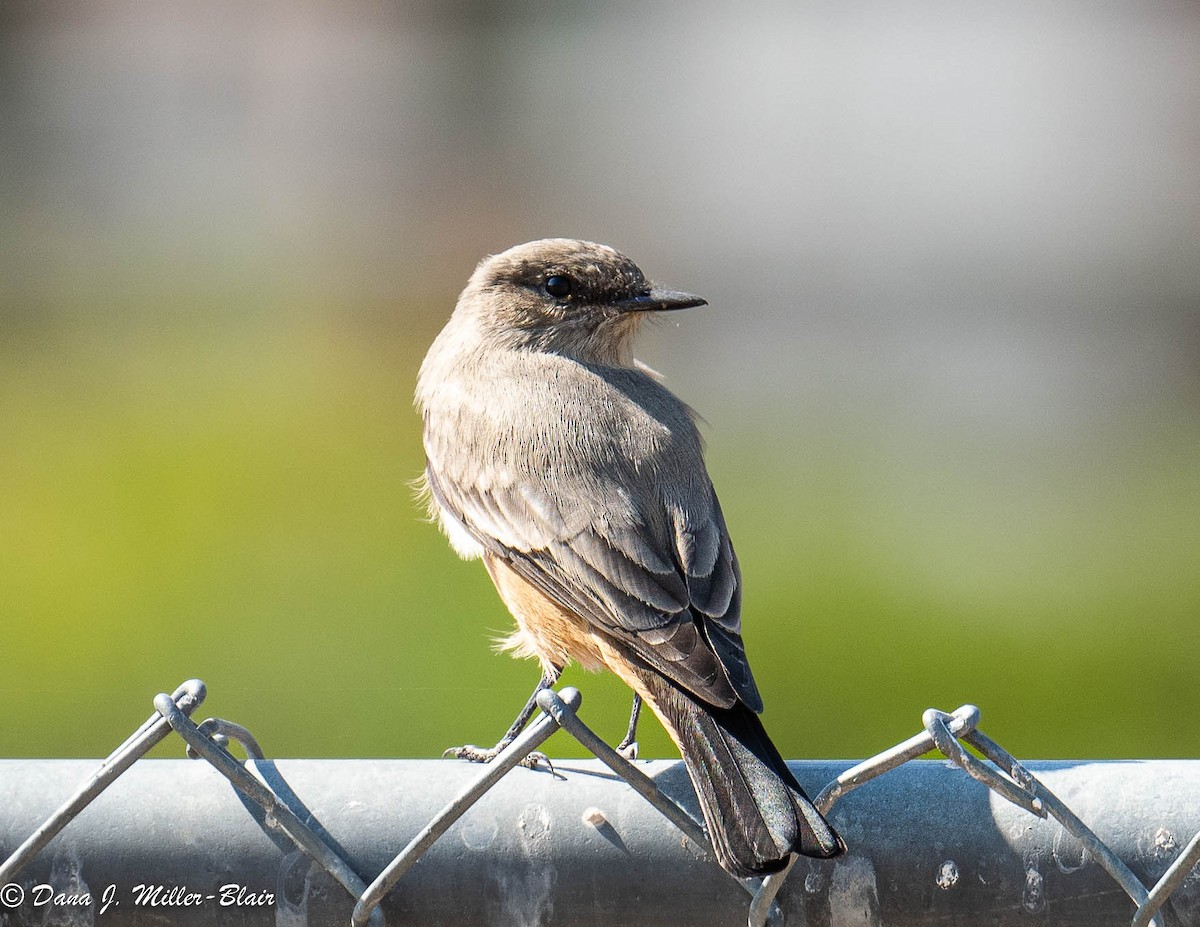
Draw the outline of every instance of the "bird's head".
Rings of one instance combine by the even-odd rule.
[[[456,314],[467,314],[482,333],[510,347],[557,353],[586,362],[609,364],[629,364],[632,337],[648,314],[705,305],[707,301],[694,295],[654,286],[630,259],[608,246],[572,239],[546,239],[519,245],[481,261],[459,300]]]

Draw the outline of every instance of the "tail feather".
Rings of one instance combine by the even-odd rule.
[[[740,702],[725,709],[702,704],[657,674],[646,673],[641,679],[650,691],[642,693],[679,746],[697,795],[714,850],[722,867],[738,877],[760,876],[782,869],[792,853],[826,859],[844,852],[844,844],[811,802],[768,737],[757,715]]]

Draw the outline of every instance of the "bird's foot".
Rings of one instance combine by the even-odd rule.
[[[616,752],[626,759],[632,762],[637,759],[639,746],[637,740],[624,740],[615,747]]]
[[[443,752],[443,757],[452,757],[478,763],[488,763],[495,759],[510,743],[502,742],[491,748],[483,748],[470,744],[449,748]],[[553,765],[547,756],[539,751],[531,751],[518,764],[532,770],[542,766],[553,772]]]

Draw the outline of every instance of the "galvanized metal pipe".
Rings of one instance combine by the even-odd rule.
[[[472,806],[397,883],[382,904],[391,925],[731,925],[746,924],[748,896],[639,794],[597,761],[555,761],[554,772],[515,768]],[[0,893],[3,919],[11,927],[174,924],[347,927],[354,902],[350,894],[285,835],[279,822],[236,791],[222,774],[204,762],[145,759],[135,764],[68,825]],[[851,849],[836,862],[799,861],[777,897],[788,925],[823,925],[1128,924],[1135,905],[1064,827],[1014,806],[946,761],[912,761],[846,794],[833,806],[832,817]],[[455,761],[251,761],[247,765],[368,884],[480,771],[479,766]],[[1168,869],[1200,829],[1200,761],[1026,763],[1025,767],[1067,804],[1147,887]],[[0,859],[13,852],[95,768],[93,760],[0,760]],[[695,799],[680,763],[656,761],[635,764],[669,797],[695,815]],[[1182,877],[1164,907],[1168,924],[1200,924],[1200,872]],[[791,766],[812,795],[851,767],[850,763],[802,762]]]

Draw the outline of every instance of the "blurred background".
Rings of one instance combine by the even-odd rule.
[[[1020,757],[1197,756],[1200,733],[1200,4],[1075,2],[714,4],[545,2],[5,4],[0,15],[0,756],[104,756],[150,713],[152,696],[196,675],[211,689],[201,711],[247,724],[271,756],[435,756],[450,744],[495,742],[525,700],[538,670],[489,651],[509,622],[480,565],[460,563],[414,502],[408,483],[424,465],[411,399],[416,367],[478,259],[518,242],[556,234],[600,240],[628,252],[653,279],[707,296],[711,306],[661,320],[638,351],[707,421],[710,466],[744,567],[746,637],[774,737],[786,757],[864,757],[916,732],[923,708],[980,704],[984,729]],[[613,742],[623,733],[628,695],[615,680],[570,671],[565,680],[585,690],[584,718]],[[674,755],[655,721],[642,728],[643,756]],[[549,753],[580,755],[562,734]]]

